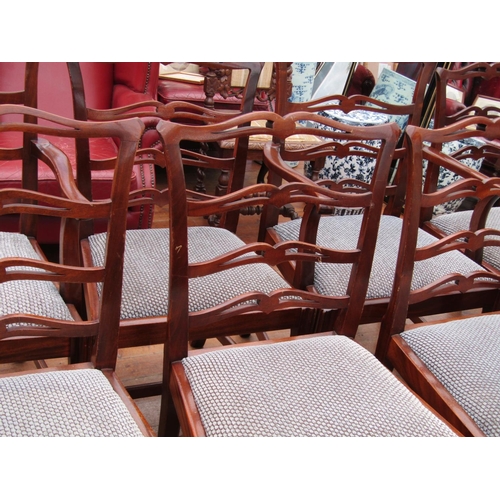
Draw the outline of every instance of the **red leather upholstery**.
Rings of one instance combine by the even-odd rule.
[[[346,92],[346,96],[357,95],[364,95],[369,96],[375,85],[375,79],[372,72],[367,68],[361,64],[358,64],[353,74],[348,88]]]
[[[101,63],[85,62],[80,64],[82,72],[87,108],[108,109],[157,98],[159,63]],[[70,82],[66,63],[55,63],[47,62],[39,64],[38,93],[38,108],[60,115],[70,117],[74,117]],[[2,63],[0,65],[0,91],[11,91],[24,89],[25,63]],[[92,194],[95,199],[105,198],[110,195],[112,172],[103,170],[92,172]],[[131,182],[131,190],[149,187],[155,184],[153,164],[144,164],[135,166]],[[132,229],[151,227],[153,208],[146,206],[130,209],[128,216],[128,227]],[[0,163],[0,187],[21,186],[21,175],[20,164]],[[90,144],[91,158],[102,159],[115,156],[117,151],[115,144],[111,141],[93,140]],[[51,171],[42,164],[39,170],[39,191],[56,194],[58,189]],[[38,236],[40,243],[57,243],[59,239],[59,227],[50,221],[44,222],[43,229]],[[151,120],[141,142],[141,147],[158,146],[160,139],[154,127],[155,123]],[[57,144],[67,155],[75,165],[75,154],[71,141],[61,141]],[[9,220],[2,217],[0,229],[17,231],[17,219]],[[12,135],[1,140],[19,141],[21,137],[14,138]],[[102,231],[106,229],[104,224],[95,231]]]

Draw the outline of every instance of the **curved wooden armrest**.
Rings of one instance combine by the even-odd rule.
[[[54,173],[63,192],[68,198],[76,201],[87,202],[88,200],[82,195],[77,186],[73,175],[73,171],[69,160],[65,153],[46,139],[39,138],[32,141],[37,153],[37,157],[45,162],[51,169]]]

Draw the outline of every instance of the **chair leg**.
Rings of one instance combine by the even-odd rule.
[[[169,392],[164,391],[161,399],[160,420],[159,418],[158,435],[160,437],[180,437],[180,423],[175,409],[174,404]]]

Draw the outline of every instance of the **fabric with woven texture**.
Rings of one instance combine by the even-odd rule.
[[[453,436],[451,430],[433,414],[369,352],[349,338],[341,336],[328,336],[256,346],[225,349],[188,357],[182,361],[207,435],[236,437],[253,436],[352,436]]]
[[[51,371],[0,378],[0,436],[21,437],[127,437],[142,436],[141,432],[124,403],[113,389],[106,377],[97,369],[77,369]]]
[[[73,319],[64,301],[53,283],[37,280],[17,280],[0,283],[0,316],[11,314],[32,314],[55,319],[72,321]],[[28,238],[24,234],[0,232],[0,258],[16,257],[29,258],[41,260],[39,255],[35,251]],[[28,266],[13,266],[10,270],[30,270]]]
[[[367,299],[389,297],[391,294],[402,226],[402,219],[390,216],[382,216],[380,223],[379,230],[367,295]],[[459,252],[459,250],[424,261],[416,262],[413,276],[412,289],[418,289],[449,273],[461,273],[465,275],[483,268]],[[356,248],[362,219],[360,215],[342,216],[322,217],[318,229],[317,244],[325,247],[346,250]],[[345,295],[350,275],[351,264],[317,263],[315,267],[315,285],[319,293],[326,295]],[[300,226],[300,219],[279,224],[274,227],[279,237],[284,240],[294,240],[298,238]],[[418,247],[424,246],[433,242],[437,239],[423,230],[419,230]]]
[[[500,315],[486,315],[415,328],[400,334],[410,347],[471,417],[487,436],[500,436]]]
[[[127,230],[124,263],[124,273],[121,312],[122,319],[168,315],[169,255],[169,229]],[[193,278],[189,280],[189,307],[191,312],[197,311],[216,306],[240,294],[257,291],[268,293],[281,288],[291,288],[271,266],[263,264],[249,264],[204,277]],[[189,227],[188,232],[188,255],[191,263],[212,259],[229,251],[242,247],[244,243],[231,232],[221,228],[207,227]],[[97,234],[89,238],[94,265],[103,265],[105,252],[105,234]]]
[[[447,235],[460,231],[469,229],[472,211],[462,211],[435,217],[430,222]],[[500,268],[500,247],[490,246],[485,246],[483,252],[483,260],[499,270]],[[500,230],[500,207],[493,207],[489,213],[485,227]],[[498,237],[490,236],[485,239],[498,239]]]

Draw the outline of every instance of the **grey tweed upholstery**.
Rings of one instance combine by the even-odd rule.
[[[402,226],[402,219],[384,215],[381,219],[374,258],[367,295],[367,299],[389,297],[391,294]],[[412,289],[418,289],[451,272],[459,272],[465,275],[482,268],[459,252],[455,251],[426,261],[416,262],[413,278]],[[321,217],[317,239],[317,245],[339,249],[349,249],[356,248],[362,219],[361,215]],[[350,264],[331,264],[321,263],[315,265],[315,285],[319,293],[326,295],[344,295],[347,288],[351,266]],[[298,238],[300,226],[300,219],[279,224],[274,228],[282,240],[294,240]],[[419,229],[418,246],[423,246],[437,240],[424,231]]]
[[[161,316],[168,314],[169,247],[169,229],[127,230],[124,264],[124,276],[121,311],[121,319]],[[190,279],[189,285],[190,297],[189,307],[192,312],[216,306],[242,293],[257,291],[268,293],[278,288],[291,288],[272,267],[264,264],[253,264],[224,271],[210,276]],[[198,262],[211,259],[228,251],[241,247],[245,244],[232,233],[221,228],[205,227],[190,227],[188,231],[188,249],[190,262]],[[97,265],[102,265],[105,253],[105,234],[96,234],[89,239],[93,262]]]
[[[25,280],[0,282],[0,316],[17,313],[31,314],[63,320],[73,320],[72,316],[54,284],[50,282]],[[0,232],[0,258],[17,257],[40,259],[25,235],[16,233]],[[29,269],[27,266],[22,269]]]
[[[447,322],[441,324],[420,327],[401,333],[402,337],[417,355],[471,417],[487,436],[500,436],[500,315],[486,315],[482,316]]]
[[[135,437],[143,435],[123,402],[114,390],[101,371],[93,369],[75,369],[19,375],[0,379],[0,436],[21,437]]]
[[[350,339],[342,336],[328,336],[263,345],[214,351],[185,358],[183,362],[207,436],[227,436],[231,437],[262,436],[453,436],[452,432],[370,353]]]
[[[446,234],[451,234],[463,230],[467,230],[469,227],[472,211],[462,211],[439,216],[432,219],[431,223],[441,230]],[[500,247],[486,246],[484,248],[483,257],[484,261],[496,268],[500,270]],[[488,227],[500,230],[500,207],[493,207],[490,211],[485,227]]]

